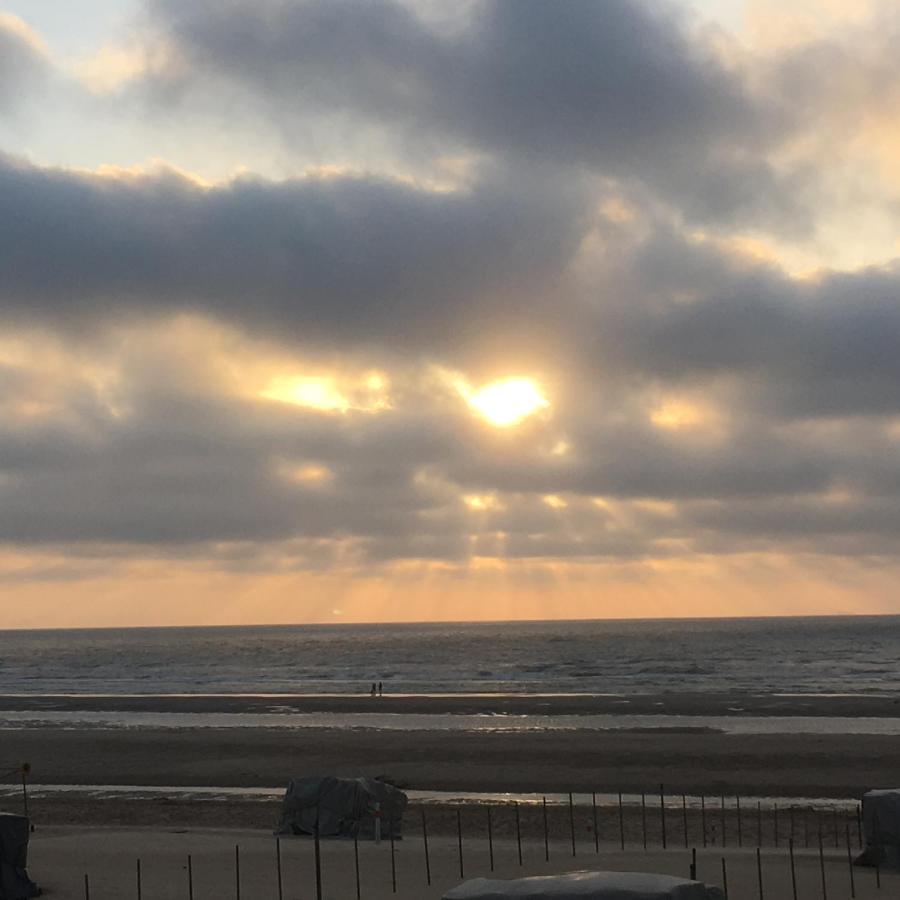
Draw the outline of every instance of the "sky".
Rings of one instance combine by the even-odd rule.
[[[451,5],[432,0],[0,0],[0,620],[7,627],[870,613],[900,613],[900,60],[900,7],[892,0],[469,0]]]

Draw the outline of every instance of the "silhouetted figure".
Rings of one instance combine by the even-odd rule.
[[[379,681],[378,684],[378,695],[379,697],[383,696],[383,685],[381,681]]]
[[[376,695],[376,683],[373,682],[371,686],[371,690],[370,694],[373,699]]]

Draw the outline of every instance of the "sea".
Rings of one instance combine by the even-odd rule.
[[[743,734],[900,734],[900,666],[900,616],[876,617],[563,621],[478,623],[322,625],[0,631],[0,733],[16,728],[130,729],[153,728],[318,728],[434,730],[701,730]],[[537,698],[525,712],[392,712],[377,701],[360,701],[351,711],[291,706],[290,697],[367,697],[373,682],[381,682],[386,696],[430,697]],[[282,789],[103,785],[33,785],[36,795],[73,791],[119,796],[230,797],[235,790],[248,797],[277,796]],[[639,697],[669,695],[736,697],[715,715],[652,713],[628,708]],[[803,698],[840,700],[838,714],[753,714],[740,704],[749,695],[785,702],[802,711]],[[604,697],[617,711],[582,714],[554,711],[555,698]],[[207,697],[225,698],[211,708],[185,710],[184,701]],[[614,804],[618,798],[584,796],[575,802]],[[14,784],[0,787],[0,799],[16,794]],[[876,715],[847,712],[857,702]],[[152,699],[152,709],[133,703],[134,698]],[[502,796],[528,802],[535,799],[523,794]],[[435,792],[419,799],[447,799]],[[762,798],[761,803],[780,803],[780,798]]]
[[[355,694],[367,691],[378,680],[392,694],[653,694],[671,692],[787,694],[900,695],[900,616],[860,617],[566,621],[428,624],[367,624],[0,631],[0,694]]]

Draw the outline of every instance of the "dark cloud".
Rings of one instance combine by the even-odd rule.
[[[151,556],[205,555],[235,568],[357,566],[398,559],[466,560],[474,556],[616,559],[755,549],[861,556],[895,552],[900,540],[900,460],[895,418],[900,411],[900,270],[896,265],[795,280],[777,265],[744,257],[712,235],[687,237],[683,222],[772,223],[775,231],[803,228],[808,172],[774,178],[765,156],[794,126],[784,108],[762,106],[732,69],[666,7],[637,2],[475,3],[448,29],[392,2],[154,2],[149,9],[171,52],[150,86],[165,103],[247,105],[292,136],[341,116],[416,152],[477,157],[455,191],[371,174],[327,174],[278,181],[249,177],[207,187],[173,171],[92,175],[0,158],[0,320],[9,335],[37,346],[30,365],[14,353],[0,358],[0,544],[103,548],[138,545]],[[313,356],[363,371],[370,364],[389,373],[393,406],[376,413],[311,411],[221,386],[210,367],[185,365],[167,328],[187,312],[211,330],[222,327],[300,364]],[[458,367],[476,383],[493,375],[530,374],[543,378],[551,407],[507,433],[488,427],[430,367]],[[0,28],[0,110],[41,64],[30,45]],[[654,403],[681,394],[712,409],[711,421],[680,429],[653,424]],[[49,334],[82,350],[66,378],[42,365],[38,337]],[[799,57],[774,78],[806,97],[816,86],[800,77],[820,63]],[[115,370],[109,389],[84,360]],[[94,342],[97,332],[116,331],[122,346]],[[319,481],[301,474],[310,465],[328,470]],[[603,209],[610,197],[620,201],[621,218]],[[185,356],[212,353],[201,339]]]
[[[592,247],[582,203],[548,185],[518,186],[490,178],[460,194],[429,192],[391,181],[351,177],[201,187],[173,173],[101,178],[6,163],[0,169],[4,199],[0,280],[6,319],[41,323],[83,343],[92,328],[114,320],[129,335],[190,309],[281,340],[281,347],[327,348],[363,360],[397,352],[414,368],[398,374],[394,409],[376,414],[311,412],[282,404],[222,396],[203,374],[174,364],[175,350],[130,353],[116,412],[89,377],[70,379],[65,390],[42,388],[41,367],[3,366],[0,449],[0,541],[19,543],[126,542],[175,548],[225,542],[351,542],[355,559],[464,558],[490,549],[520,556],[636,557],[662,551],[657,540],[708,541],[719,508],[693,513],[699,502],[722,504],[732,525],[717,538],[722,553],[757,535],[779,502],[786,506],[783,541],[800,541],[798,524],[820,507],[819,528],[830,534],[838,529],[835,510],[821,499],[842,488],[858,497],[856,510],[839,513],[848,529],[871,496],[889,502],[900,490],[895,441],[882,415],[897,412],[897,273],[888,267],[800,282],[711,242],[688,241],[663,225],[603,229],[606,248],[586,284],[566,270]],[[500,347],[520,320],[554,349],[546,358],[555,385],[550,413],[522,424],[511,439],[476,420],[451,388],[420,384],[413,370],[427,360],[454,358],[465,344]],[[667,431],[649,420],[654,391],[707,393],[725,421],[717,434]],[[649,499],[672,501],[677,512],[625,525],[592,503],[593,496],[629,505]],[[331,475],[320,484],[286,479],[286,470],[309,464],[326,466]],[[464,507],[466,494],[497,494],[483,513]],[[37,399],[37,415],[17,413],[18,397]],[[874,419],[865,432],[844,420],[865,413]],[[561,435],[572,445],[564,459],[551,452]],[[868,533],[892,522],[881,506]],[[569,505],[556,508],[541,497],[562,494]],[[521,365],[521,356],[506,354],[505,370]]]
[[[780,268],[733,255],[712,244],[696,244],[663,228],[616,262],[616,270],[604,287],[616,300],[603,306],[593,346],[594,352],[614,369],[629,370],[683,386],[727,378],[740,379],[741,387],[735,399],[750,413],[761,408],[783,417],[845,416],[900,412],[900,358],[895,350],[900,333],[900,269],[895,263],[846,273],[824,273],[807,279],[791,279]]]
[[[643,181],[687,215],[699,220],[771,221],[782,227],[802,227],[806,218],[794,198],[799,186],[780,183],[761,152],[785,129],[783,119],[753,99],[737,73],[725,65],[699,35],[693,35],[670,4],[612,0],[601,4],[582,0],[553,5],[535,0],[490,0],[472,5],[461,28],[436,27],[396,0],[323,0],[220,3],[208,0],[188,4],[159,0],[149,6],[164,42],[170,46],[170,64],[154,71],[149,86],[166,105],[175,97],[195,101],[202,108],[247,109],[238,98],[254,97],[249,106],[300,146],[308,143],[310,127],[324,131],[340,116],[399,142],[405,156],[426,148],[433,156],[456,149],[492,154],[525,166],[579,166],[610,176]]]
[[[191,552],[212,559],[236,545],[241,568],[282,547],[279,564],[306,568],[420,558],[464,560],[474,555],[544,558],[582,557],[628,559],[671,554],[673,544],[721,553],[757,548],[814,550],[813,535],[824,536],[818,552],[860,555],[874,551],[863,536],[876,534],[879,553],[900,540],[900,465],[890,427],[874,420],[863,428],[851,422],[782,425],[756,417],[731,425],[716,439],[653,428],[635,405],[627,413],[609,407],[580,419],[574,408],[523,424],[515,435],[500,434],[471,416],[461,399],[435,397],[432,388],[407,389],[403,405],[376,414],[323,412],[255,398],[230,396],[175,355],[161,350],[155,371],[150,359],[123,359],[114,408],[90,379],[77,380],[54,398],[61,410],[42,408],[17,416],[15,400],[33,396],[42,376],[8,364],[2,378],[12,392],[0,437],[0,542],[18,545],[143,546],[146,554],[177,557]],[[549,451],[560,432],[568,435],[572,446],[562,460]],[[328,469],[320,481],[291,475],[311,465]],[[668,512],[652,506],[669,500]]]
[[[204,188],[170,171],[150,176],[97,177],[40,169],[0,160],[0,297],[6,313],[80,323],[100,316],[162,313],[191,308],[310,341],[390,341],[395,346],[462,341],[551,283],[577,246],[582,200],[553,184],[523,185],[488,179],[456,193],[421,190],[396,181],[360,176],[309,178],[279,183],[245,178],[222,187]]]

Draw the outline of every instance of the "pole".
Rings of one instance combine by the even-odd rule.
[[[569,816],[570,832],[572,853],[573,859],[576,855],[575,827],[574,822],[574,812],[573,795],[571,791],[568,795],[569,807]]]
[[[458,841],[458,850],[459,864],[460,878],[464,878],[463,840],[462,836],[461,819],[461,813],[458,807],[457,809],[457,819]]]
[[[726,900],[727,900],[728,896],[728,884],[727,875],[726,860],[724,856],[721,859],[722,876],[723,884],[723,892]]]
[[[690,880],[696,880],[697,876],[697,852],[696,848],[692,848],[692,860],[690,866]]]
[[[794,852],[794,842],[792,837],[789,841],[789,851],[793,900],[798,900]]]
[[[422,811],[422,827],[424,850],[426,870],[426,882],[429,887],[431,884],[431,878],[430,861],[428,839],[427,823],[425,810],[423,806]]]
[[[521,868],[523,863],[522,854],[522,847],[520,821],[520,814],[518,802],[515,802],[514,806],[515,810],[516,830],[517,841],[518,863]]]
[[[722,837],[722,847],[726,848],[726,817],[725,796],[721,794],[721,815]]]
[[[319,825],[318,821],[319,817],[317,808],[317,816],[314,831],[314,852],[315,866],[316,888],[316,900],[322,900],[322,874],[321,863],[320,844]]]
[[[852,857],[849,823],[846,826],[846,840],[847,858],[850,884],[851,898],[855,898],[855,881]]]
[[[545,856],[545,861],[549,861],[549,841],[548,834],[547,811],[546,797],[542,797],[542,802],[543,820],[544,834]]]
[[[825,869],[822,835],[821,828],[818,833],[819,845],[819,853],[822,889],[822,896],[823,900],[827,900],[827,891]]]
[[[392,807],[389,822],[389,833],[391,862],[392,884],[392,893],[397,893],[397,877],[396,868],[395,845],[393,810],[393,809]]]
[[[355,876],[356,892],[357,900],[361,900],[361,893],[360,870],[359,861],[358,838],[358,834],[354,834],[354,856]]]
[[[647,848],[647,834],[646,811],[646,797],[644,792],[642,792],[641,797],[642,830],[643,834],[643,847],[645,851]]]
[[[277,878],[278,900],[283,900],[283,885],[282,868],[280,844],[280,838],[276,838],[276,868]],[[354,841],[356,841],[356,837],[354,837]]]
[[[188,854],[188,863],[187,867],[188,875],[188,890],[189,900],[193,900],[194,895],[193,888],[192,862],[192,858],[191,854]]]
[[[90,900],[90,895],[89,878],[87,872],[84,875],[84,894],[85,900]]]
[[[21,775],[24,816],[29,819],[29,813],[27,791],[27,786],[26,782],[27,778],[27,774],[31,767],[26,768],[27,764],[22,766]]]
[[[598,825],[596,799],[596,793],[592,791],[592,814],[594,835],[595,853],[599,854],[599,840]]]
[[[235,844],[235,876],[236,900],[240,900],[241,895],[240,886],[240,866],[239,845]]]
[[[494,872],[494,853],[493,848],[492,825],[491,808],[489,804],[487,807],[487,819],[488,839],[489,849],[490,871]]]
[[[139,857],[136,861],[136,878],[137,896],[137,900],[142,900],[142,884],[141,865],[141,861]]]
[[[624,817],[622,793],[618,792],[619,818],[620,842],[620,849],[624,852],[625,846],[624,823]]]
[[[756,847],[756,854],[758,877],[758,884],[759,900],[763,900],[764,895],[763,884],[763,880],[761,858],[760,848]]]

